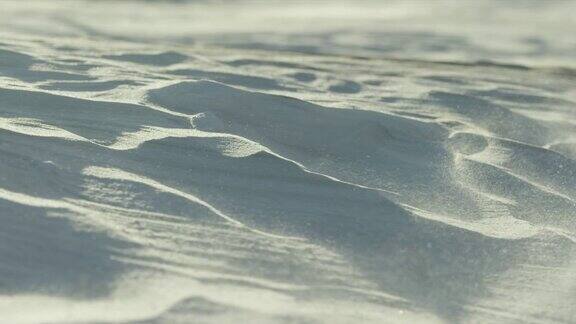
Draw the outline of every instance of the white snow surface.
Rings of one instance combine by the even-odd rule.
[[[574,1],[218,1],[6,1],[0,1],[0,323],[575,323],[576,317],[576,25]]]

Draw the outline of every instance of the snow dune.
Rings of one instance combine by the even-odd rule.
[[[0,18],[0,264],[0,323],[373,323],[570,323],[576,321],[576,130],[576,74],[569,62],[576,46],[558,32],[568,27],[546,17],[561,18],[571,2],[552,1],[539,5],[546,16],[533,19],[537,28],[515,28],[535,14],[512,3],[487,1],[472,9],[449,0],[425,12],[410,2],[367,2],[368,9],[337,1],[322,15],[318,4],[176,2],[34,2],[29,7],[10,0]],[[477,33],[483,15],[497,9],[514,15],[492,17],[496,22],[510,22],[489,44]],[[467,14],[470,23],[458,31],[460,19],[447,23],[442,8]],[[431,40],[418,31],[439,21],[440,28]],[[529,44],[541,44],[537,52],[520,45],[530,36]],[[240,17],[222,24],[235,9]],[[270,21],[284,16],[284,25]],[[100,20],[109,13],[109,24]]]

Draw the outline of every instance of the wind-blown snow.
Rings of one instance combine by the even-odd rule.
[[[568,31],[576,29],[574,2],[441,1],[339,2],[303,2],[4,1],[0,13],[0,323],[356,323],[571,323],[576,321],[576,83],[576,42]]]

